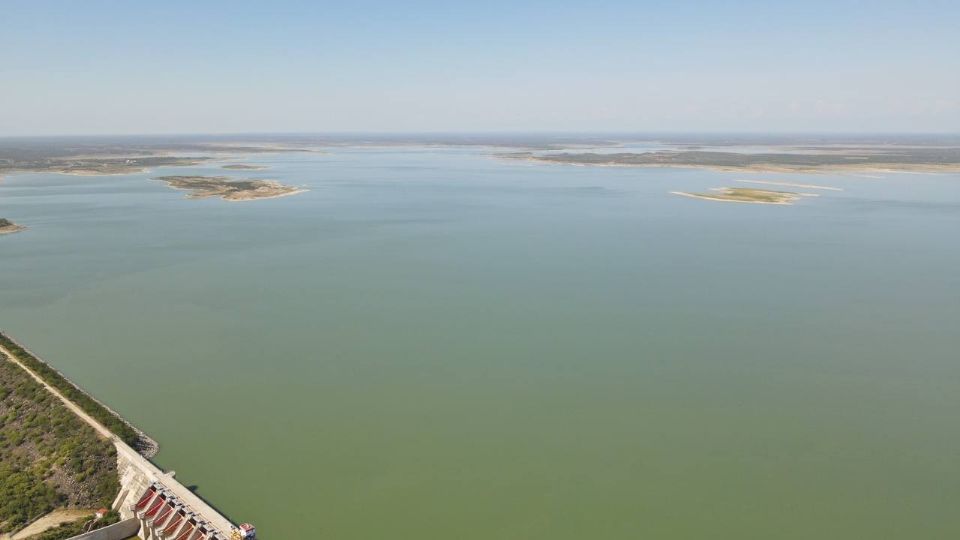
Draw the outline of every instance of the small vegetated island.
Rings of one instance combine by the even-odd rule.
[[[188,198],[194,199],[216,197],[230,201],[243,201],[274,198],[293,195],[306,191],[305,189],[286,185],[273,180],[236,180],[223,176],[162,176],[155,179],[165,182],[170,187],[189,191]]]
[[[672,194],[694,198],[714,201],[762,204],[789,205],[804,195],[799,193],[780,191],[775,191],[747,188],[723,187],[714,189],[708,192],[687,192],[673,191]]]
[[[16,233],[21,231],[25,229],[25,227],[17,224],[5,218],[0,218],[0,235]]]

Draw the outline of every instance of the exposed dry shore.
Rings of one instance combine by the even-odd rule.
[[[677,195],[705,200],[724,202],[732,202],[752,204],[790,205],[805,194],[779,191],[773,191],[742,188],[723,187],[725,188],[713,188],[713,193],[672,191],[669,193]]]
[[[256,200],[281,198],[300,194],[309,191],[307,188],[293,188],[271,181],[263,181],[274,183],[284,189],[289,189],[289,191],[273,192],[270,191],[272,188],[259,192],[252,192],[242,193],[235,196],[228,196],[222,198],[229,202],[240,202]]]

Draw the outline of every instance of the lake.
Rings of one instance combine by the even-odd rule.
[[[25,173],[0,179],[0,214],[30,229],[0,238],[0,326],[161,443],[156,461],[236,521],[252,521],[266,540],[422,538],[490,539],[763,538],[791,539],[954,538],[960,530],[960,174],[739,174],[690,169],[651,169],[547,165],[493,158],[496,149],[468,147],[333,147],[329,153],[277,153],[246,156],[242,162],[269,166],[259,171],[222,171],[217,163],[105,178]],[[150,178],[166,174],[218,174],[275,179],[311,190],[297,196],[250,202],[192,199]],[[840,187],[787,206],[710,202],[668,194],[737,185],[740,177]]]

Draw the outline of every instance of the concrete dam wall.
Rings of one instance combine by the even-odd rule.
[[[244,537],[240,529],[175,479],[171,474],[165,473],[120,440],[115,440],[121,489],[113,505],[123,519],[136,518],[140,524],[139,537],[145,540],[230,540]]]

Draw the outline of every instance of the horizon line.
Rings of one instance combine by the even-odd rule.
[[[960,131],[811,131],[711,130],[662,130],[640,131],[612,130],[608,131],[598,130],[438,130],[387,131],[366,130],[333,130],[329,131],[263,131],[185,132],[147,132],[129,133],[107,132],[82,133],[0,134],[0,139],[86,138],[111,137],[172,137],[261,136],[440,136],[484,136],[501,135],[524,136],[687,136],[695,135],[758,136],[960,136]]]

